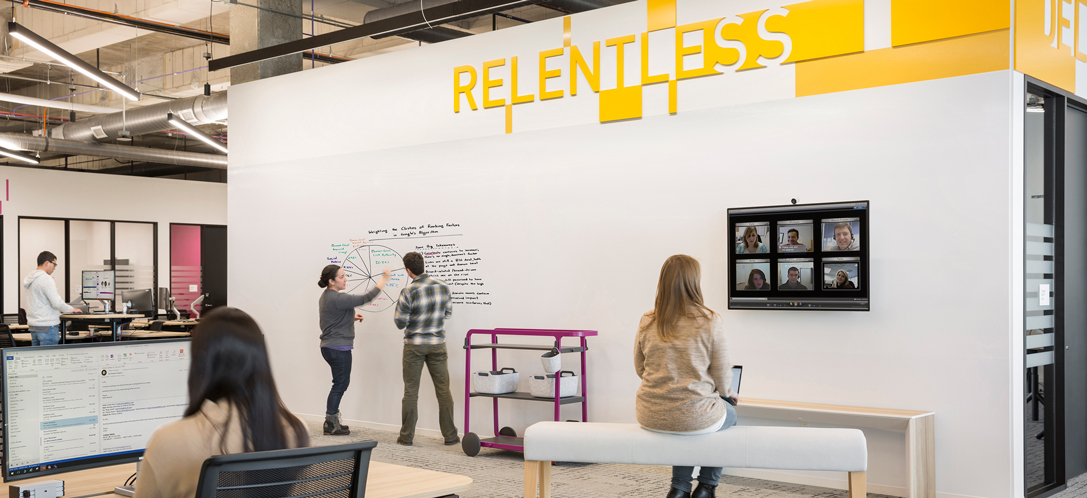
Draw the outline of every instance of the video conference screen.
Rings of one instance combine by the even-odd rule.
[[[835,203],[741,208],[728,209],[729,231],[733,236],[730,264],[729,309],[811,309],[869,311],[868,248],[868,201]]]

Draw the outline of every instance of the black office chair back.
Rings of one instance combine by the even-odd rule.
[[[9,325],[0,323],[0,348],[9,348],[16,347]]]
[[[350,444],[215,456],[204,461],[195,498],[228,497],[305,497],[310,496],[356,498],[364,498],[371,451],[377,444],[374,440]]]
[[[163,330],[164,321],[160,320],[155,320],[150,323],[147,330],[154,332],[159,332]]]
[[[18,318],[17,320],[19,325],[28,325],[28,321],[27,314],[26,310],[23,308],[19,308],[18,313]]]

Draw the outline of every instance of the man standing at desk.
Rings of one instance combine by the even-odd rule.
[[[402,427],[396,443],[404,445],[412,445],[418,416],[418,397],[422,368],[425,363],[434,384],[439,408],[439,422],[446,446],[460,443],[453,417],[453,401],[450,390],[445,340],[444,321],[451,316],[450,290],[446,284],[425,274],[423,256],[417,252],[409,252],[403,259],[406,271],[413,281],[404,288],[399,297],[394,317],[396,326],[405,331],[403,358],[403,377],[405,389],[402,405]]]
[[[71,313],[80,311],[65,303],[57,291],[55,282],[51,276],[57,266],[57,257],[49,251],[42,251],[37,258],[38,268],[24,278],[23,284],[26,289],[27,318],[33,346],[58,344],[60,340],[60,333],[59,329],[61,313]]]

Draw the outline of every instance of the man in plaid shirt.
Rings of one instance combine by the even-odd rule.
[[[417,405],[422,369],[425,363],[434,385],[439,407],[439,423],[446,445],[452,445],[460,442],[453,418],[453,399],[451,395],[445,341],[444,321],[451,316],[450,290],[446,284],[425,274],[423,256],[417,252],[409,252],[403,259],[406,271],[413,280],[400,294],[394,317],[396,326],[405,332],[402,368],[405,390],[402,402],[402,427],[396,443],[412,446],[418,415]]]

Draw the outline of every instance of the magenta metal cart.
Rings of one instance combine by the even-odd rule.
[[[487,447],[519,451],[524,451],[523,441],[510,426],[499,428],[498,403],[499,398],[554,403],[554,420],[559,422],[561,405],[581,403],[582,409],[581,422],[587,422],[587,373],[586,365],[587,337],[598,335],[597,331],[587,330],[497,328],[495,329],[473,329],[468,331],[465,340],[466,355],[464,436],[462,440],[462,448],[467,456],[476,456],[482,447]],[[491,370],[498,370],[497,349],[549,351],[556,347],[562,353],[580,353],[580,363],[581,391],[579,396],[560,397],[560,374],[555,376],[555,395],[554,399],[534,397],[528,392],[515,392],[503,394],[493,394],[477,393],[471,391],[471,372],[472,350],[479,349],[491,349]],[[471,397],[492,397],[493,425],[494,437],[482,439],[470,430]],[[499,336],[512,336],[552,338],[553,344],[533,344],[499,343]],[[490,336],[490,343],[472,344],[472,335],[481,335]],[[562,342],[564,338],[572,339],[577,338],[581,343],[577,346],[563,346]]]

